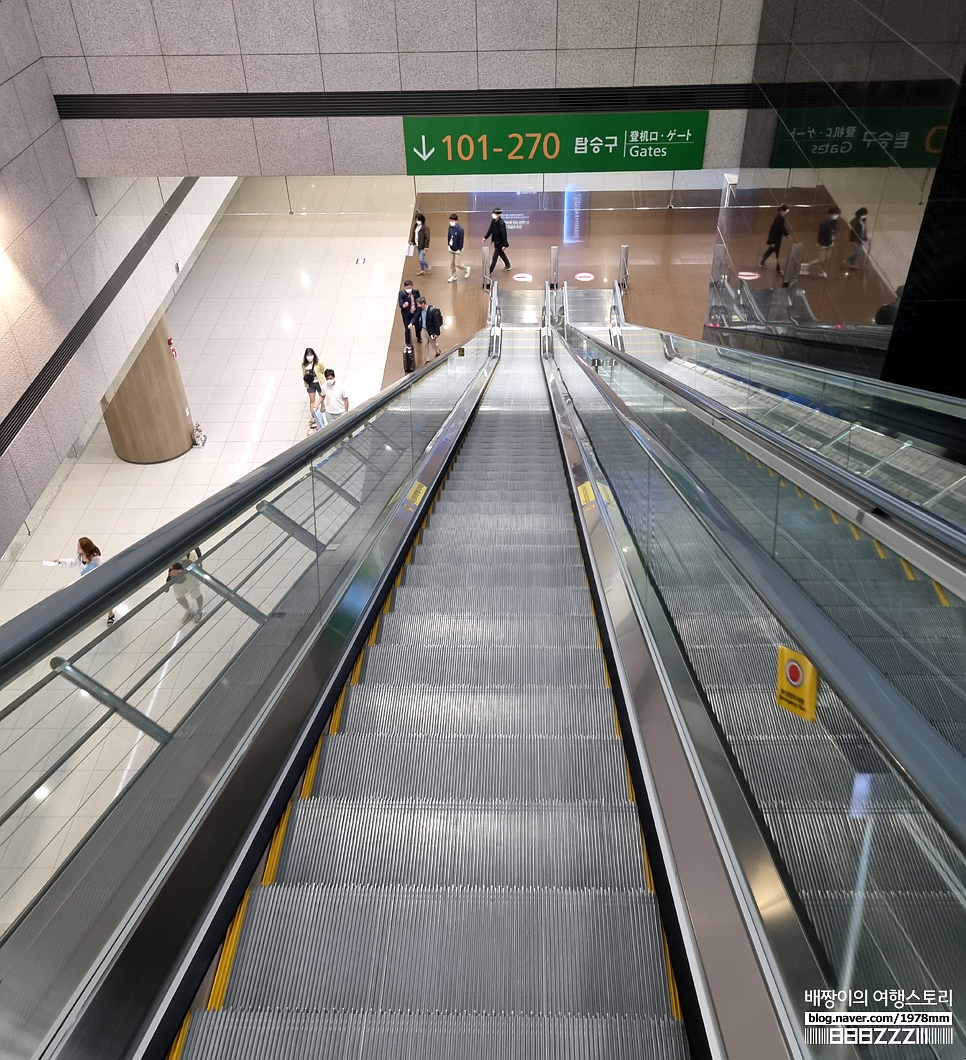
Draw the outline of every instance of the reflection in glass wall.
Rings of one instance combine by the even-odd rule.
[[[895,0],[866,3],[861,0],[763,0],[754,78],[761,106],[749,111],[742,162],[736,181],[728,188],[719,221],[718,278],[726,277],[739,306],[730,305],[726,288],[721,325],[743,320],[808,327],[813,321],[844,326],[853,345],[885,347],[901,287],[906,278],[966,56],[966,25],[943,4],[913,5]],[[878,326],[885,334],[878,339],[868,329]],[[778,236],[777,254],[768,250]],[[721,310],[722,298],[711,300]]]

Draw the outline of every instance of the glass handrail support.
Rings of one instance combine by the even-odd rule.
[[[917,793],[909,780],[939,766],[927,747],[935,733],[923,732],[920,718],[910,728],[919,732],[885,750],[882,727],[891,724],[880,708],[887,684],[868,666],[843,674],[821,647],[803,640],[817,636],[818,619],[796,630],[806,608],[789,601],[790,614],[765,602],[755,566],[739,565],[721,543],[731,519],[666,446],[669,433],[639,420],[631,400],[597,378],[588,361],[564,349],[555,360],[607,485],[602,497],[644,616],[658,608],[674,632],[666,651],[678,650],[686,661],[677,678],[684,686],[696,682],[718,740],[752,810],[824,977],[820,982],[803,982],[800,968],[808,965],[783,943],[778,895],[763,885],[748,835],[728,831],[726,803],[721,804],[724,833],[759,911],[770,954],[800,1027],[806,1009],[890,1009],[888,990],[914,993],[908,1008],[948,1012],[966,983],[966,861],[963,856],[966,785],[966,761],[943,751],[947,775],[940,814]],[[824,662],[816,722],[809,723],[779,707],[774,700],[777,645],[808,650]],[[705,734],[691,735],[711,793],[720,785],[721,762]],[[922,1056],[957,1056],[966,1037],[962,1016],[955,1016],[946,1046],[921,1050]],[[829,1035],[802,1033],[805,1056],[828,1056]],[[815,992],[845,991],[845,1001]],[[915,712],[897,698],[898,714]],[[830,644],[842,636],[826,628]]]
[[[951,521],[966,524],[966,402],[956,399],[763,356],[627,325],[621,330],[625,352],[649,360],[669,345],[675,357],[663,366],[666,373],[734,410],[815,451],[849,471],[856,473]]]
[[[0,1040],[41,1039],[78,985],[81,958],[61,969],[56,947],[36,943],[55,928],[93,962],[155,874],[162,874],[166,852],[198,816],[327,621],[336,610],[363,560],[397,511],[413,519],[423,492],[414,478],[455,413],[486,380],[500,339],[485,330],[451,353],[112,559],[92,576],[51,597],[0,630],[0,933],[0,972],[6,985],[24,979],[0,1006]],[[110,873],[80,907],[64,903],[70,887],[109,868]],[[107,831],[114,835],[109,865],[96,850]],[[186,570],[177,580],[165,581],[169,563],[182,559]],[[107,608],[125,611],[107,631],[100,628]],[[319,695],[319,683],[305,691],[304,712]],[[191,563],[185,556],[195,546],[202,549],[202,561]],[[45,901],[60,912],[40,915]],[[203,607],[199,621],[186,608]]]

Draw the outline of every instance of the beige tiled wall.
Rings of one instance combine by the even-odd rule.
[[[751,78],[762,0],[594,0],[532,0],[523,7],[515,0],[478,0],[470,5],[442,0],[228,0],[33,0],[19,0],[29,4],[48,77],[58,93],[233,92],[531,88],[745,82]],[[69,122],[68,140],[78,173],[89,176],[150,174],[403,173],[399,119],[381,119],[387,140],[352,131],[346,119],[313,119],[311,127],[295,119],[245,119],[216,123],[206,119],[172,122],[158,134],[159,122]],[[720,164],[737,164],[739,144],[723,162],[723,143],[713,151]]]
[[[46,68],[25,0],[2,0],[0,7],[0,307],[0,417],[6,416],[154,217],[175,184],[162,185],[155,177],[107,176],[84,183],[75,173],[63,124],[58,119]],[[175,280],[174,261],[188,259],[235,181],[221,177],[201,181],[48,393],[0,461],[0,552],[9,542],[98,405],[101,398]],[[70,40],[70,6],[52,4],[49,9],[59,16],[47,32]],[[161,145],[181,151],[180,137],[165,144]],[[157,129],[152,143],[159,156]],[[119,159],[124,145],[114,145]]]

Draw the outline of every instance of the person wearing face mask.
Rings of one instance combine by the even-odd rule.
[[[314,430],[319,426],[315,415],[321,405],[321,391],[323,366],[312,348],[306,348],[301,363],[301,374],[308,396],[310,412],[309,428]]]
[[[415,216],[414,236],[413,241],[416,245],[420,268],[419,275],[423,275],[430,270],[425,252],[430,244],[430,229],[423,214],[418,212]]]
[[[488,274],[492,275],[498,258],[504,262],[504,271],[510,271],[511,265],[504,252],[508,245],[506,224],[502,219],[502,211],[498,207],[492,211],[490,224],[482,240],[483,244],[490,238],[493,249],[493,255]]]
[[[405,331],[405,341],[404,360],[407,372],[414,370],[414,358],[407,358],[407,354],[413,354],[412,328],[415,324],[416,336],[416,341],[421,342],[421,324],[417,307],[417,301],[420,296],[419,290],[414,288],[411,279],[405,279],[403,287],[398,296],[398,303]],[[409,363],[413,363],[413,368],[408,367]]]
[[[465,234],[464,229],[460,224],[456,213],[452,213],[449,217],[448,245],[450,253],[450,276],[447,282],[452,283],[457,279],[458,270],[463,269],[465,277],[469,277],[471,270],[470,266],[463,266],[461,260]]]
[[[327,421],[342,415],[348,411],[349,402],[346,389],[343,385],[336,382],[334,370],[330,368],[325,370],[325,381],[322,387],[324,410]]]

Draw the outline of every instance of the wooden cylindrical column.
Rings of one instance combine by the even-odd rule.
[[[181,455],[191,448],[193,424],[177,359],[172,356],[167,340],[170,332],[163,314],[104,412],[104,417],[115,453],[123,460],[143,464],[162,462]]]

